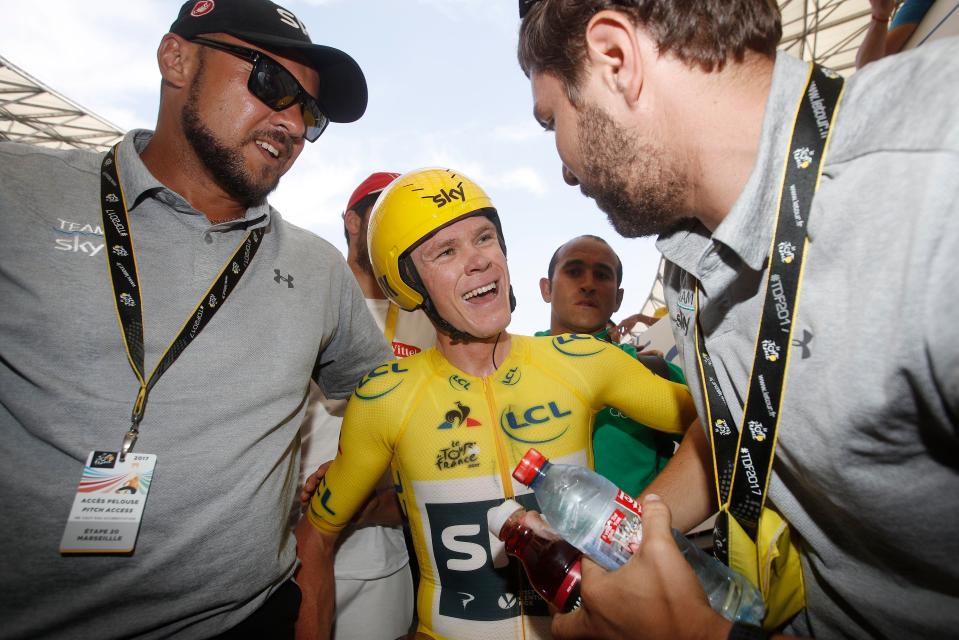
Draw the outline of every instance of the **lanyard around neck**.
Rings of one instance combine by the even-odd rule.
[[[101,209],[105,248],[114,294],[115,307],[128,359],[140,385],[131,416],[131,427],[125,434],[120,453],[121,462],[133,448],[138,436],[149,393],[158,380],[210,321],[234,289],[258,250],[263,233],[262,228],[250,231],[198,303],[162,356],[149,376],[145,376],[141,285],[138,276],[137,264],[128,213],[117,167],[118,161],[117,154],[118,144],[107,153],[101,165]]]
[[[768,486],[780,420],[780,413],[808,241],[806,230],[813,198],[817,189],[830,136],[843,90],[843,78],[815,64],[810,71],[796,113],[790,146],[785,161],[778,211],[769,256],[763,307],[741,425],[737,425],[733,419],[706,346],[699,316],[699,286],[697,282],[695,298],[697,359],[711,437],[716,490],[721,510],[730,513],[754,540]],[[715,540],[720,555],[725,552],[725,537]]]

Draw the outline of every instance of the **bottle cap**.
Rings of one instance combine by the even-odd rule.
[[[538,473],[547,460],[539,451],[534,448],[530,448],[517,465],[512,474],[517,481],[528,486],[536,477]]]
[[[512,499],[508,499],[500,505],[488,511],[487,521],[490,533],[498,537],[506,521],[515,513],[524,508],[519,503]]]

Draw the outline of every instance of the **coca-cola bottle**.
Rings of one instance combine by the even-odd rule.
[[[569,612],[580,605],[580,570],[582,553],[572,545],[561,539],[549,539],[538,536],[528,527],[521,523],[526,510],[514,500],[506,500],[503,504],[487,513],[489,530],[505,543],[506,552],[520,560],[531,584],[540,596],[561,612]]]
[[[530,449],[514,470],[512,477],[532,488],[546,521],[566,540],[608,570],[614,570],[626,562],[642,538],[641,506],[608,480],[585,467],[550,463],[537,449]],[[765,614],[764,600],[758,589],[744,577],[707,554],[674,529],[673,536],[679,549],[696,574],[714,610],[730,620],[759,625]]]

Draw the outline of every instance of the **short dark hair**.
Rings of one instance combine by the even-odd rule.
[[[608,247],[616,258],[617,264],[616,272],[617,288],[622,284],[623,274],[623,266],[620,258],[604,238],[594,235],[586,234],[573,238],[566,242],[556,249],[550,260],[548,267],[548,280],[552,283],[559,255],[563,248],[564,248],[574,241],[584,239],[591,239],[600,242]]]
[[[520,27],[518,54],[519,64],[528,77],[533,73],[549,73],[557,76],[564,84],[574,102],[582,80],[583,65],[586,55],[585,31],[590,19],[599,11],[609,9],[623,12],[637,25],[647,30],[655,42],[660,54],[670,53],[690,67],[697,66],[706,72],[721,70],[730,58],[740,63],[748,49],[773,59],[782,34],[781,16],[777,4],[771,0],[542,0],[531,7]]]
[[[359,215],[361,219],[367,215],[381,193],[380,191],[376,191],[376,192],[368,194],[355,203],[351,209]],[[350,236],[345,220],[345,212],[344,215],[344,232],[348,248],[349,248]]]

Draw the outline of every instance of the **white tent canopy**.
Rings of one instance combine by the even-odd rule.
[[[68,98],[50,88],[0,56],[0,139],[53,148],[75,148],[95,150],[103,150],[118,141],[124,132],[118,127],[85,109]]]

